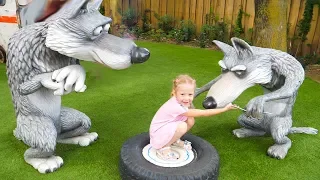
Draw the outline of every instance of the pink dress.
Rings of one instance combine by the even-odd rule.
[[[164,146],[169,143],[169,142],[172,138],[177,128],[177,126],[180,122],[185,121],[186,121],[188,117],[181,114],[186,113],[188,109],[179,104],[174,96],[171,98],[159,108],[152,120],[149,131],[150,137],[150,143],[153,148],[158,149],[162,148]]]

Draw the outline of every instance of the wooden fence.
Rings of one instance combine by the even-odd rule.
[[[232,28],[231,24],[235,26],[236,19],[240,9],[241,8],[247,15],[242,17],[242,25],[245,31],[245,35],[249,33],[249,29],[254,27],[254,22],[255,11],[254,4],[254,0],[104,0],[105,15],[113,18],[113,24],[121,24],[121,15],[118,11],[123,12],[130,7],[135,9],[138,14],[143,14],[145,10],[151,10],[151,14],[150,21],[153,27],[157,29],[157,20],[154,16],[154,12],[162,16],[166,14],[173,16],[176,20],[189,19],[193,21],[196,25],[198,34],[201,28],[205,23],[205,16],[211,11],[221,19],[228,23],[229,33]],[[313,16],[310,30],[307,36],[307,39],[300,48],[304,55],[313,52],[320,54],[320,17],[319,6],[315,5],[313,11]],[[289,32],[288,37],[291,38],[298,34],[297,23],[302,19],[306,0],[288,0],[288,6],[287,15],[289,26]],[[296,48],[290,40],[287,48]]]

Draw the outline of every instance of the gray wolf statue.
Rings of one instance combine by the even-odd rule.
[[[70,0],[55,13],[48,17],[45,21],[31,24],[22,28],[13,35],[9,42],[7,68],[8,83],[10,87],[16,115],[17,122],[14,134],[17,139],[21,140],[30,147],[24,154],[25,161],[31,165],[41,173],[51,172],[59,168],[63,163],[62,158],[54,155],[57,142],[62,143],[78,144],[81,146],[87,146],[98,138],[98,133],[88,133],[91,123],[90,118],[83,113],[71,108],[61,106],[61,95],[67,94],[73,91],[82,92],[86,90],[85,79],[85,71],[79,63],[79,59],[84,60],[97,62],[107,66],[113,69],[124,69],[135,63],[141,63],[147,60],[150,55],[147,49],[138,47],[131,41],[119,38],[108,33],[111,21],[111,19],[100,14],[98,10],[100,6],[101,0]]]
[[[287,53],[278,50],[251,46],[241,39],[235,38],[231,38],[232,46],[216,40],[213,42],[224,52],[224,58],[218,62],[222,69],[222,74],[199,89],[198,87],[194,96],[197,96],[203,92],[208,91],[205,99],[202,104],[207,109],[211,108],[222,107],[233,101],[245,90],[257,84],[261,86],[264,91],[264,95],[258,96],[250,100],[247,105],[244,113],[238,117],[238,122],[242,128],[233,130],[233,134],[239,138],[254,136],[261,136],[266,133],[270,133],[276,143],[267,150],[269,156],[279,159],[284,159],[291,146],[291,140],[286,136],[290,133],[298,133],[317,134],[318,130],[313,128],[301,127],[300,128],[292,127],[292,111],[296,98],[298,90],[304,79],[304,70],[300,63],[293,57]]]

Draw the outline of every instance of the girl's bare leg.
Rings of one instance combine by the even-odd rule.
[[[187,132],[188,128],[188,126],[186,122],[182,122],[178,124],[177,128],[173,137],[169,142],[169,143],[165,145],[165,146],[160,149],[159,148],[159,153],[163,154],[161,155],[164,156],[168,156],[172,151],[170,147],[171,147],[170,145],[177,141],[179,139]],[[180,156],[176,157],[176,158],[180,158],[178,157]]]
[[[161,152],[163,155],[171,153],[172,150],[170,148],[171,145],[178,140],[187,132],[191,129],[195,122],[194,123],[194,118],[188,118],[186,122],[182,122],[178,124],[177,128],[174,135],[171,140],[170,140],[168,144],[167,144],[162,148],[166,148],[168,149],[163,149]],[[181,145],[180,143],[179,146],[184,147],[184,142],[182,141],[180,141]]]
[[[173,137],[170,141],[165,147],[167,147],[174,143],[175,142],[179,139],[192,128],[195,123],[194,117],[189,117],[186,122],[182,122],[178,124],[177,129]],[[180,141],[181,144],[180,144],[182,148],[184,146],[184,142],[182,141]]]
[[[186,122],[183,122],[179,123],[177,129],[172,138],[167,145],[164,146],[167,147],[171,145],[171,144],[175,142],[179,139],[191,129],[194,124],[194,117],[189,117]],[[183,147],[183,143],[184,142],[180,141],[182,147]]]
[[[187,132],[194,126],[195,122],[195,121],[194,117],[189,117],[186,122],[187,124]],[[175,141],[174,142],[179,146],[183,148],[185,147],[184,141],[181,141],[180,138],[182,137],[179,138]],[[189,148],[188,146],[188,150],[190,148],[191,150],[191,146]]]
[[[167,147],[169,146],[175,142],[179,139],[192,128],[195,123],[195,121],[194,117],[190,117],[185,121],[187,122],[182,122],[178,124],[177,129],[173,137],[166,146],[163,147]],[[182,145],[183,147],[183,143],[182,141]]]
[[[186,122],[187,124],[187,132],[192,128],[195,123],[195,121],[194,117],[189,117]]]
[[[186,122],[182,122],[178,124],[177,128],[173,137],[165,147],[167,147],[174,143],[175,142],[183,136],[188,130],[188,124]]]

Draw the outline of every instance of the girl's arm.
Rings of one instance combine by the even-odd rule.
[[[215,109],[207,109],[203,110],[199,109],[190,109],[186,112],[182,114],[185,116],[192,117],[211,116],[216,115],[227,111],[231,109],[235,109],[234,105],[232,105],[231,103],[229,104],[223,108]]]

